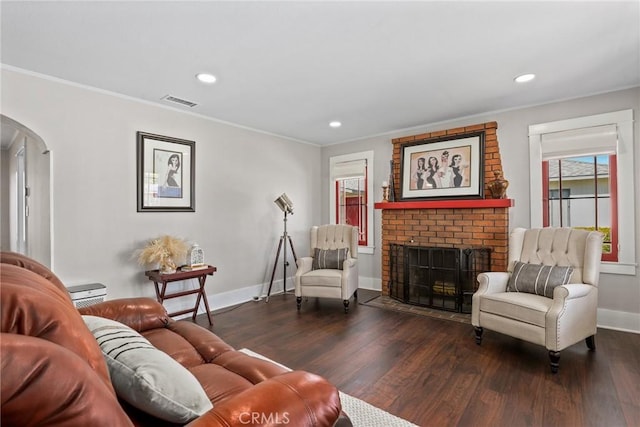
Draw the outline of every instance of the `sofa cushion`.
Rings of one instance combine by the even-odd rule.
[[[516,262],[508,282],[507,289],[508,292],[520,292],[529,293],[552,298],[555,287],[567,284],[570,280],[573,269],[571,266],[566,267]]]
[[[76,354],[86,361],[115,396],[109,377],[108,370],[101,351],[95,340],[68,296],[42,275],[16,265],[3,264],[0,268],[0,300],[1,304],[0,317],[1,332],[37,337],[59,345]]]
[[[0,254],[0,263],[14,265],[21,267],[34,272],[40,275],[52,283],[59,289],[61,290],[70,303],[71,302],[71,298],[68,293],[67,289],[57,276],[47,267],[37,261],[19,253],[3,251]]]
[[[110,386],[107,386],[83,358],[62,346],[41,338],[11,333],[0,333],[0,375],[1,379],[0,404],[2,409],[1,424],[8,426],[54,426],[129,427],[133,426]]]
[[[341,271],[337,270],[324,270],[326,271],[318,270],[313,270],[305,274],[300,277],[300,281],[301,285],[308,286],[320,286],[336,288],[340,288],[342,281],[342,275]]]
[[[85,322],[96,338],[101,348],[108,367],[112,382],[118,396],[135,407],[161,419],[175,423],[185,423],[205,413],[213,407],[201,385],[189,371],[165,353],[157,349],[144,337],[124,324],[109,319],[93,316],[82,316]]]
[[[313,270],[322,269],[335,269],[342,270],[344,261],[348,258],[349,248],[329,249],[325,249],[315,248],[314,253],[312,267]]]
[[[485,294],[480,301],[480,311],[493,314],[504,318],[513,319],[522,322],[528,323],[539,327],[544,328],[546,323],[546,315],[554,301],[543,296],[514,292],[500,292],[502,293]]]

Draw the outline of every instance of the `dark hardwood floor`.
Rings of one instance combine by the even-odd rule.
[[[544,348],[486,330],[481,347],[476,345],[472,325],[374,308],[352,302],[350,312],[345,314],[340,300],[310,298],[297,313],[294,294],[271,296],[270,301],[250,302],[214,313],[214,326],[210,327],[204,315],[198,316],[197,323],[210,329],[238,349],[245,347],[292,368],[310,371],[325,377],[342,391],[421,426],[587,426],[608,427],[640,425],[640,335],[603,329],[599,330],[596,339],[597,350],[592,352],[581,342],[561,352],[559,374],[550,374],[547,352]],[[372,295],[369,291],[359,290],[359,299],[364,302]]]

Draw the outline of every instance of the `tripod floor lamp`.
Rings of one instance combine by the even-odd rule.
[[[283,256],[284,260],[283,269],[283,292],[286,293],[287,268],[289,265],[287,258],[287,248],[286,250],[287,242],[290,246],[295,262],[297,262],[297,258],[291,237],[287,234],[287,215],[289,214],[293,215],[293,204],[284,192],[280,197],[273,202],[283,211],[284,216],[283,220],[284,228],[283,234],[280,238],[272,272],[271,278],[266,299],[266,302],[268,302],[272,287],[276,271],[281,250],[283,250]]]

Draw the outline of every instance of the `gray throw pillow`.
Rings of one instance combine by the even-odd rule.
[[[521,292],[534,294],[552,298],[555,287],[567,284],[569,281],[573,272],[573,268],[569,266],[567,267],[532,264],[516,262],[512,273],[509,279],[507,287],[507,292]]]
[[[145,338],[136,331],[121,323],[101,317],[84,315],[83,319],[97,340],[108,366],[113,386],[118,396],[135,407],[158,418],[174,423],[183,424],[202,415],[213,407],[204,390],[193,374],[167,354],[157,349]]]
[[[312,268],[313,270],[320,269],[337,269],[342,270],[344,261],[347,259],[349,250],[348,248],[343,248],[331,250],[326,250],[315,248],[313,259]]]

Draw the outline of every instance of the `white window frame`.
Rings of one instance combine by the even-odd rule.
[[[542,180],[542,163],[543,155],[541,142],[543,134],[611,124],[616,125],[618,133],[617,152],[618,214],[618,231],[619,241],[618,262],[601,262],[601,272],[614,274],[635,275],[637,267],[635,249],[635,210],[634,171],[633,110],[629,109],[620,111],[538,124],[529,126],[530,174],[530,200],[531,228],[543,227]]]
[[[354,153],[330,157],[329,162],[329,177],[330,181],[329,186],[330,191],[329,200],[329,215],[331,224],[336,224],[336,184],[334,179],[332,178],[335,165],[338,163],[361,160],[366,160],[367,164],[367,174],[366,178],[367,186],[367,246],[358,246],[358,253],[367,254],[374,254],[374,239],[373,231],[374,225],[373,220],[374,206],[373,180],[374,174],[373,169],[374,151],[365,151],[363,152]]]

